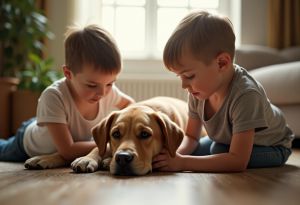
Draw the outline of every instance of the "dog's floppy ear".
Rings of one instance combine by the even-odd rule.
[[[101,122],[92,128],[92,134],[99,151],[99,155],[102,156],[105,154],[107,144],[110,138],[109,134],[112,122],[117,114],[118,113],[114,112],[107,117],[102,120],[101,121]]]
[[[171,157],[175,157],[176,151],[180,144],[184,136],[184,131],[175,123],[165,114],[160,112],[159,112],[154,113],[154,114],[162,131],[164,138],[164,145],[168,150],[171,156]]]

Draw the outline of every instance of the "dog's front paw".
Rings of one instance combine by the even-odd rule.
[[[109,171],[110,169],[110,165],[112,158],[110,157],[103,159],[100,166],[100,169],[103,170]]]
[[[98,170],[98,162],[96,160],[86,156],[75,159],[71,164],[71,166],[74,172],[79,173],[89,173],[94,172]]]
[[[25,168],[30,169],[49,169],[54,168],[61,167],[66,165],[66,161],[61,158],[58,154],[54,154],[50,155],[46,155],[36,156],[26,160],[24,164]]]
[[[39,156],[35,156],[37,157],[33,157],[26,160],[24,164],[24,167],[28,169],[45,169],[43,164],[45,163],[40,164],[40,163],[42,160],[43,159]]]

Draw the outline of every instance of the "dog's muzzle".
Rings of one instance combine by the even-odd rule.
[[[117,153],[116,154],[115,159],[116,165],[116,169],[114,174],[117,175],[137,175],[133,172],[132,168],[131,163],[132,162],[134,158],[134,154],[127,151],[121,151]]]

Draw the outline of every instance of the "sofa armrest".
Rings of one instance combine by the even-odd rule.
[[[283,105],[300,104],[300,60],[295,62],[287,63],[268,66],[252,70],[250,73],[254,78],[262,84],[271,102],[277,105]]]

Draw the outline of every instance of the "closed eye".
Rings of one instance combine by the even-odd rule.
[[[98,85],[87,84],[86,86],[90,88],[96,88],[97,86]]]
[[[195,76],[196,75],[193,75],[189,76],[185,76],[183,77],[189,80],[193,79]]]

